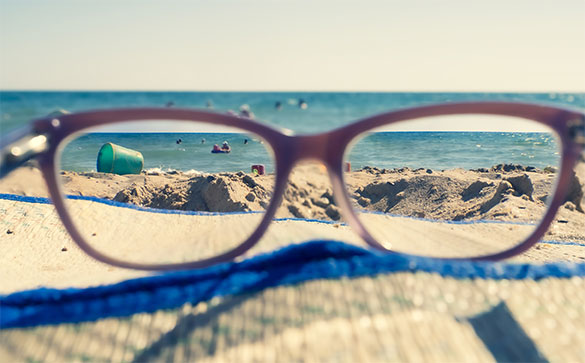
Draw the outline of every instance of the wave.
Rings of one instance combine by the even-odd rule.
[[[153,168],[149,168],[142,170],[148,175],[156,175],[173,174],[180,173],[186,175],[196,176],[204,174],[203,172],[194,169],[186,170],[186,171],[178,169],[172,168],[167,168],[155,167]]]

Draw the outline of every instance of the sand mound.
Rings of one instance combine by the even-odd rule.
[[[467,170],[458,169],[439,171],[407,168],[387,169],[368,167],[346,174],[346,181],[350,198],[356,207],[372,211],[419,217],[449,220],[486,219],[519,219],[524,220],[539,219],[542,215],[556,176],[556,171],[551,168],[539,169],[520,165],[500,164],[489,169]],[[274,175],[254,176],[243,173],[200,174],[196,176],[182,172],[132,175],[117,175],[101,173],[86,173],[62,172],[61,177],[67,194],[80,195],[89,195],[152,208],[218,212],[261,211],[266,209],[271,198],[274,184]],[[335,202],[326,173],[314,166],[304,165],[293,170],[276,217],[313,218],[337,221],[341,219],[340,211]],[[0,182],[0,190],[10,193],[40,196],[46,196],[42,179],[37,169],[30,167],[17,171]],[[578,168],[578,175],[573,175],[567,195],[565,208],[571,211],[583,212],[583,195],[585,174]]]
[[[227,174],[199,176],[183,181],[177,181],[172,184],[166,184],[161,187],[147,184],[143,185],[134,184],[118,192],[114,197],[115,201],[134,204],[154,208],[198,211],[219,212],[254,211],[264,210],[267,206],[270,199],[270,193],[265,187],[258,183],[250,176],[242,173]]]
[[[473,220],[477,219],[516,220],[524,220],[528,221],[540,218],[545,211],[547,198],[553,188],[554,173],[530,167],[501,164],[490,169],[469,171],[461,170],[450,170],[438,172],[423,169],[411,170],[407,168],[388,170],[368,167],[354,173],[353,177],[357,180],[353,194],[354,201],[365,210],[416,217],[449,220]],[[584,186],[574,173],[570,189],[565,200],[573,205],[576,210],[583,212],[581,204]]]
[[[257,211],[264,211],[271,200],[274,180],[273,176],[252,176],[239,172],[198,176],[187,179],[175,178],[172,183],[158,184],[152,181],[147,177],[143,181],[135,182],[116,193],[112,199],[119,202],[128,203],[152,208],[216,212]],[[288,183],[281,206],[277,212],[277,217],[313,218],[338,220],[342,217],[334,202],[331,190],[324,187],[317,186],[305,180],[296,180]]]
[[[411,170],[407,168],[389,170],[367,167],[348,175],[348,187],[355,206],[371,211],[424,218],[448,220],[468,220],[485,219],[530,221],[539,219],[545,211],[547,199],[554,183],[554,174],[533,168],[503,165],[494,167],[487,171],[471,171],[461,170],[435,171],[424,169]],[[146,178],[142,183],[135,182],[116,193],[113,200],[154,208],[216,212],[261,211],[266,209],[271,199],[274,180],[273,176],[252,176],[239,172],[197,176],[189,178],[179,175],[171,182],[158,185]],[[277,217],[289,217],[340,220],[341,216],[326,179],[324,180],[293,175],[284,194],[283,201],[277,212]],[[574,174],[571,189],[566,199],[578,211],[582,211],[583,186]]]

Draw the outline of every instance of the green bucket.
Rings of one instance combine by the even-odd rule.
[[[144,160],[143,156],[140,152],[130,149],[111,143],[106,143],[100,148],[97,159],[97,171],[99,172],[119,174],[139,174],[144,166]]]

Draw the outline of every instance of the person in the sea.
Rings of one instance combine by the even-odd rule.
[[[251,111],[249,105],[245,104],[243,104],[240,108],[239,112],[239,116],[244,117],[251,119],[254,119],[255,117],[254,113],[252,112]]]
[[[176,140],[176,144],[181,144],[182,143],[182,139],[180,138]]]
[[[204,139],[206,138],[202,138],[201,140],[201,144],[204,144],[206,140]]]
[[[206,106],[208,109],[212,109],[214,107],[212,102],[211,100],[207,100],[206,102]]]
[[[248,143],[248,139],[244,139],[244,144],[247,144]]]
[[[223,150],[230,150],[230,147],[227,141],[224,141],[221,148]]]
[[[281,101],[276,101],[275,105],[275,109],[278,111],[280,111],[282,109],[282,105]]]
[[[298,107],[303,110],[308,108],[308,105],[305,100],[301,98],[302,99],[299,99],[298,103]]]

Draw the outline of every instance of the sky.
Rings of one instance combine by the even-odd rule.
[[[442,91],[517,92],[585,92],[585,0],[492,0],[488,1],[446,0],[325,1],[317,0],[170,0],[160,1],[138,0],[0,0],[0,90],[167,90],[190,91]]]

